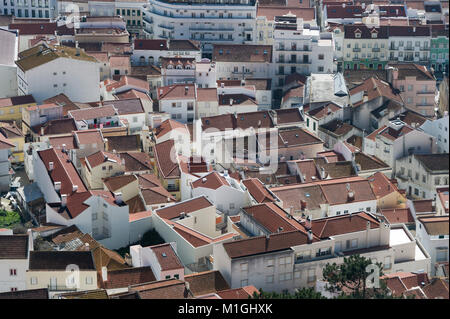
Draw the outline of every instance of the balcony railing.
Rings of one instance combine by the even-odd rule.
[[[64,285],[48,285],[48,290],[51,291],[75,291],[78,289],[75,287],[68,287]]]
[[[361,48],[353,48],[353,52],[361,52]]]
[[[159,24],[158,27],[165,29],[173,30],[175,28],[172,26],[170,26]]]
[[[372,48],[372,52],[380,52],[380,48]]]
[[[404,50],[409,51],[414,51],[414,48],[412,47],[407,47],[405,48],[404,49]]]
[[[188,29],[191,31],[215,31],[228,32],[232,32],[235,30],[232,28],[223,28],[217,27],[219,28],[207,27],[209,28],[203,27],[204,28],[196,27],[192,27]]]
[[[280,47],[276,50],[281,51],[285,51],[302,52],[311,52],[312,50],[312,48],[308,47],[309,48],[304,47],[286,48],[280,48]]]

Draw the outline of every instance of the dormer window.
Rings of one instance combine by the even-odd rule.
[[[182,65],[177,65],[176,69],[182,69]]]
[[[360,33],[358,29],[358,32],[355,32],[355,38],[361,38],[361,31]]]
[[[377,34],[378,33],[374,32],[371,34],[372,38],[377,38]]]
[[[167,69],[173,69],[173,65],[169,65],[168,64]]]

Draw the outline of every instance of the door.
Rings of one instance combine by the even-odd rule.
[[[57,286],[57,278],[55,277],[51,277],[50,280],[50,287],[51,289],[55,289]]]

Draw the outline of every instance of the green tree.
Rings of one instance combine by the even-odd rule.
[[[280,293],[274,292],[267,292],[260,289],[259,294],[255,292],[251,298],[252,299],[326,299],[321,293],[316,291],[312,288],[303,288],[296,290],[294,294],[287,292],[289,291],[284,291]]]
[[[333,293],[338,293],[340,298],[369,299],[378,299],[393,298],[390,294],[385,281],[381,279],[379,280],[380,286],[372,288],[367,287],[367,278],[372,272],[367,271],[367,266],[371,265],[372,263],[371,259],[358,255],[352,255],[352,256],[344,258],[344,263],[337,265],[336,263],[330,264],[328,263],[323,270],[323,277],[326,282],[327,280],[327,290]],[[383,276],[383,268],[381,263],[375,263],[379,270],[379,277]]]

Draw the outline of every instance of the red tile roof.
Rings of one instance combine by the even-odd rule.
[[[276,201],[275,197],[271,194],[267,188],[259,179],[255,178],[251,178],[247,179],[242,181],[242,182],[247,189],[251,196],[259,203],[269,202],[273,202]]]
[[[372,229],[380,227],[380,222],[370,215],[363,212],[353,214],[348,214],[337,216],[319,219],[314,219],[311,224],[312,230],[314,234],[320,238],[328,238],[332,236],[349,233],[363,231],[367,229],[367,222],[370,222],[370,228]]]
[[[398,189],[396,185],[381,172],[378,172],[368,178],[369,182],[376,197],[379,199],[395,192],[398,192]]]
[[[157,96],[158,100],[162,100],[166,99],[169,100],[192,99],[190,100],[196,99],[196,92],[194,84],[176,84],[173,85],[161,87],[157,89]]]
[[[121,165],[122,161],[121,161],[120,157],[115,154],[109,152],[99,151],[95,153],[94,153],[86,158],[86,163],[88,163],[92,169],[104,163],[109,162],[117,163],[117,164]]]
[[[176,252],[170,243],[163,243],[165,244],[156,245],[150,247],[155,255],[157,259],[162,271],[166,271],[170,270],[181,269],[184,271],[184,267],[179,258]]]
[[[198,179],[192,183],[192,187],[195,188],[200,188],[200,187],[212,189],[212,190],[216,190],[221,187],[224,186],[230,186],[230,185],[226,179],[216,171],[214,171]]]
[[[174,145],[175,145],[174,141],[170,139],[164,142],[160,143],[155,146],[155,158],[157,162],[158,168],[163,178],[179,178],[181,175],[180,167],[178,163],[176,150]]]
[[[183,211],[187,215],[190,213],[209,207],[214,206],[207,199],[206,197],[203,196],[191,199],[172,205],[156,210],[156,214],[162,218],[170,220],[173,219],[178,218]]]
[[[407,224],[415,223],[415,220],[411,213],[411,212],[409,208],[395,208],[393,209],[382,209],[381,212],[390,224],[404,223]]]

